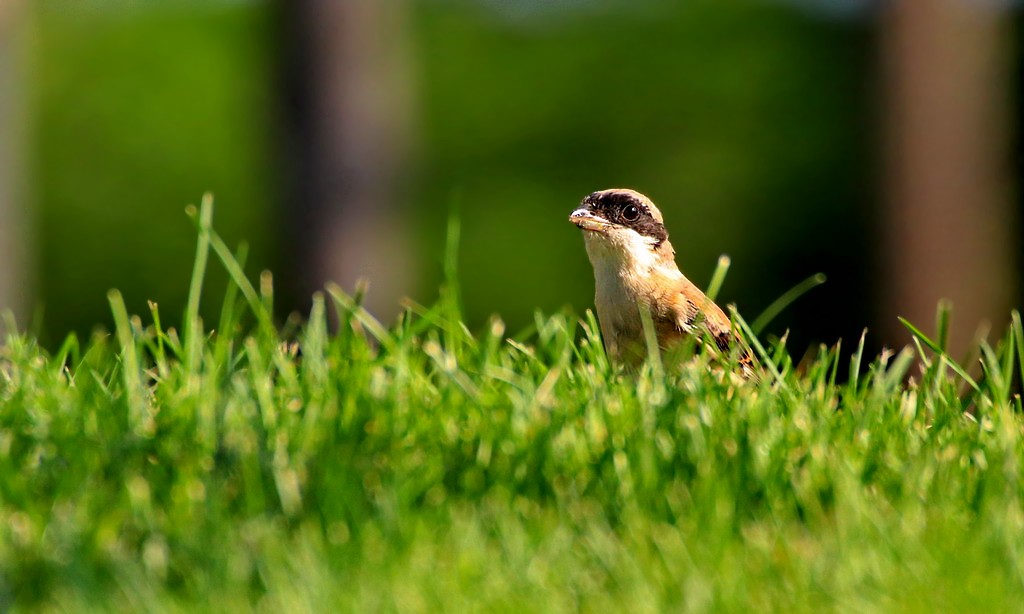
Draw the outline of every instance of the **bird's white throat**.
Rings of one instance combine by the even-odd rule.
[[[653,289],[669,280],[683,278],[673,261],[665,262],[656,250],[657,240],[644,236],[631,229],[616,229],[607,233],[584,232],[585,244],[595,275],[595,297],[599,315],[623,321],[631,321],[637,317],[637,305],[648,301]]]
[[[599,288],[602,281],[615,285],[622,283],[627,278],[644,278],[649,276],[654,268],[663,266],[655,250],[657,243],[655,239],[641,235],[632,229],[616,229],[607,233],[584,232],[584,236],[586,249],[595,273],[595,277]]]

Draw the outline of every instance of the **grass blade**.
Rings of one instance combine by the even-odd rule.
[[[198,237],[183,326],[185,337],[184,343],[186,348],[185,363],[188,371],[193,372],[198,368],[200,346],[202,334],[199,319],[199,311],[202,292],[208,262],[213,212],[213,195],[207,192],[202,198],[198,212],[194,206],[189,206],[186,210],[187,215],[198,225]]]
[[[716,299],[723,284],[731,264],[731,260],[729,256],[725,255],[721,255],[718,260],[706,293],[706,295],[712,302]]]
[[[346,312],[351,314],[362,327],[369,332],[384,349],[390,353],[395,352],[397,348],[394,338],[385,326],[384,326],[365,309],[361,306],[339,286],[333,283],[328,283],[326,287],[327,292],[338,306]]]
[[[848,382],[851,390],[856,391],[858,387],[867,333],[867,329],[865,327],[860,338],[857,349],[851,359],[849,377]]]
[[[1024,324],[1019,311],[1014,310],[1011,315],[1011,329],[1015,339],[1015,343],[1017,354],[1017,362],[1019,370],[1020,380],[1020,386],[1024,389]]]
[[[792,288],[777,299],[764,310],[753,322],[750,327],[754,332],[758,333],[762,332],[767,325],[785,309],[803,295],[812,289],[824,283],[827,279],[824,274],[819,273],[809,277]]]
[[[647,350],[647,355],[653,377],[660,381],[664,376],[664,370],[660,348],[652,317],[650,311],[642,305],[638,305],[639,313],[643,329],[645,343]]]
[[[948,343],[952,309],[952,305],[948,300],[945,299],[938,301],[936,317],[937,345],[941,348],[942,352],[948,352]]]
[[[949,357],[936,342],[927,337],[927,336],[904,318],[900,317],[898,319],[908,330],[914,337],[938,355],[942,361],[976,391],[980,392],[980,388],[977,383],[956,361]]]
[[[108,299],[111,307],[116,329],[118,341],[121,349],[123,384],[128,403],[129,419],[135,431],[140,434],[149,430],[148,419],[148,413],[145,401],[144,388],[140,362],[129,316],[121,292],[112,289],[108,294]]]
[[[731,309],[733,320],[738,325],[744,334],[745,340],[757,353],[762,363],[769,371],[780,385],[785,386],[783,378],[777,366],[765,349],[751,328],[739,314],[737,310]]]

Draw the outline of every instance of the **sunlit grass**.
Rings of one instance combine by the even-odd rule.
[[[935,340],[915,328],[916,349],[869,359],[860,347],[848,365],[836,348],[822,348],[816,360],[796,370],[784,345],[755,343],[773,376],[743,383],[697,359],[670,370],[653,360],[636,374],[619,374],[607,363],[593,315],[538,315],[531,330],[511,338],[498,319],[477,333],[463,326],[454,282],[434,306],[410,305],[395,325],[381,324],[335,286],[318,296],[302,329],[286,334],[271,319],[272,280],[249,281],[234,254],[211,229],[209,200],[193,216],[199,229],[197,265],[182,332],[163,328],[156,305],[144,318],[129,315],[118,292],[110,293],[115,333],[46,352],[29,336],[9,336],[0,353],[0,608],[235,611],[259,605],[270,611],[603,610],[997,610],[1017,609],[1024,598],[1021,413],[1015,382],[1024,370],[1024,333],[1019,315],[998,345],[978,348],[984,376],[976,380],[944,351],[949,312],[941,308]],[[200,290],[210,251],[233,278],[216,328],[199,319]],[[453,256],[445,266],[455,281]]]

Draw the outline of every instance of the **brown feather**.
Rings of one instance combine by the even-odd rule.
[[[738,363],[744,376],[749,377],[754,375],[756,364],[752,352],[733,331],[731,320],[721,308],[707,297],[695,284],[683,277],[673,289],[665,295],[660,303],[672,307],[655,314],[655,323],[659,333],[659,339],[663,348],[670,340],[674,342],[686,334],[695,334],[699,343],[705,335],[714,343],[713,352],[719,355],[727,355],[735,348],[740,348]]]

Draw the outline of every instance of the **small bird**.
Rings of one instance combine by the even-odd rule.
[[[688,334],[694,335],[699,343],[707,339],[713,340],[712,353],[727,353],[737,348],[739,370],[746,377],[753,377],[755,363],[752,355],[735,334],[725,313],[679,270],[661,212],[648,197],[631,189],[608,189],[587,195],[569,217],[569,221],[583,230],[585,246],[595,274],[595,306],[606,350],[612,360],[626,365],[641,362],[646,354],[641,309],[649,311],[659,346],[664,350],[669,349]]]

